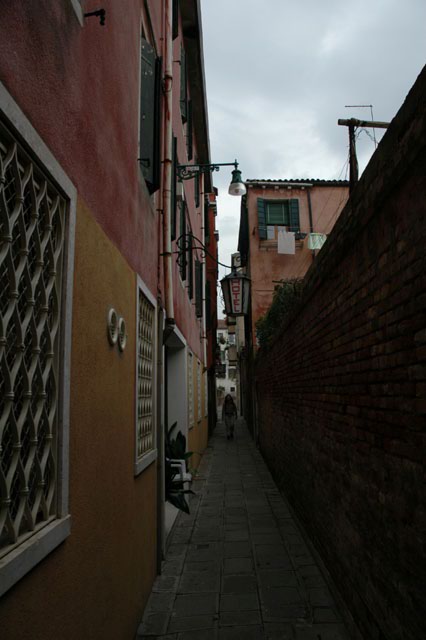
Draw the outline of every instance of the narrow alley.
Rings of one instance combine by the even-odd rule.
[[[136,640],[260,640],[346,640],[350,637],[342,621],[341,612],[328,589],[320,568],[305,541],[304,536],[254,444],[243,419],[239,418],[234,441],[226,441],[223,423],[218,424],[200,464],[198,475],[191,485],[195,493],[190,504],[191,515],[180,513],[171,534],[162,573],[156,580]]]

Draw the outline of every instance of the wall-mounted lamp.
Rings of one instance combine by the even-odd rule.
[[[241,172],[238,168],[238,163],[236,159],[233,163],[200,164],[199,163],[187,165],[178,165],[176,170],[179,180],[186,180],[194,178],[196,174],[208,173],[212,171],[219,171],[221,166],[234,166],[234,170],[232,172],[232,177],[228,192],[230,195],[237,196],[242,196],[246,194],[246,188],[243,181],[242,182]]]

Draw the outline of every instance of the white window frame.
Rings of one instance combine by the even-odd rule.
[[[13,586],[68,537],[71,529],[71,518],[69,512],[69,422],[72,309],[75,227],[77,194],[76,189],[53,155],[7,90],[0,81],[0,117],[15,134],[20,143],[37,162],[68,202],[68,208],[64,238],[64,259],[62,289],[61,334],[61,351],[59,359],[58,380],[59,398],[57,423],[58,427],[57,474],[57,512],[56,517],[34,533],[30,533],[14,548],[0,559],[0,596]]]
[[[137,279],[136,304],[136,339],[135,343],[136,353],[135,388],[135,448],[134,475],[137,476],[141,473],[157,459],[158,453],[156,446],[150,451],[139,458],[138,453],[137,439],[138,437],[138,373],[137,369],[138,365],[138,338],[139,316],[139,291],[143,293],[154,309],[154,338],[153,357],[152,410],[152,418],[153,428],[152,435],[154,445],[156,445],[157,439],[157,386],[156,382],[157,378],[157,359],[158,337],[157,314],[157,300],[138,274]]]

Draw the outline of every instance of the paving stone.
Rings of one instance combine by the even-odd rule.
[[[224,576],[223,580],[222,593],[253,593],[257,591],[257,582],[255,576],[248,575],[240,576],[234,576]]]
[[[220,599],[220,611],[243,611],[254,610],[259,609],[259,603],[257,593],[246,593],[244,594],[221,594]]]
[[[137,631],[137,636],[161,635],[166,633],[169,621],[170,615],[163,612],[159,613],[156,613],[145,615],[143,620]]]
[[[333,599],[328,589],[326,588],[311,588],[308,590],[310,602],[314,606],[323,606],[321,607],[333,606]]]
[[[275,623],[264,623],[265,640],[293,640],[293,630],[291,624]]]
[[[184,563],[184,556],[179,557],[179,558],[163,562],[161,572],[162,570],[161,576],[179,576],[182,572],[183,567]]]
[[[185,617],[215,614],[218,612],[219,598],[217,594],[213,593],[203,594],[177,595],[173,605],[172,617]]]
[[[247,557],[252,557],[252,547],[250,541],[242,541],[236,542],[224,542],[224,557],[226,558]]]
[[[191,561],[187,561],[183,566],[183,573],[205,573],[209,572],[212,574],[220,572],[220,564],[216,561],[207,561],[203,562]]]
[[[220,592],[220,573],[211,574],[207,572],[203,573],[186,572],[183,573],[177,590],[179,594],[186,593]]]
[[[258,624],[258,625],[262,623],[260,611],[256,610],[250,610],[248,611],[225,611],[220,613],[219,622],[219,626],[228,626]]]
[[[148,601],[146,608],[146,613],[170,612],[172,609],[173,603],[176,596],[175,592],[152,592]]]
[[[253,562],[251,558],[226,558],[223,565],[225,574],[250,574],[254,572],[254,567]]]
[[[179,580],[179,576],[163,576],[159,575],[156,579],[154,583],[152,591],[155,592],[165,592],[163,591],[171,592],[176,591]]]
[[[216,542],[208,542],[204,543],[191,544],[186,557],[186,561],[216,561],[221,555],[221,546]]]
[[[167,559],[170,560],[173,558],[185,556],[187,551],[187,546],[186,544],[178,543],[173,543],[173,542],[168,546],[167,551]]]
[[[214,629],[203,629],[191,630],[182,632],[177,635],[177,640],[217,640],[218,634],[218,630],[213,628]],[[163,638],[160,639],[163,640]]]
[[[309,627],[295,627],[295,633],[294,640],[349,640],[349,637],[342,624],[315,624]]]
[[[249,531],[246,529],[239,529],[237,530],[229,531],[225,531],[224,534],[224,538],[226,542],[241,541],[247,541],[249,538]]]
[[[262,626],[258,625],[254,625],[252,626],[246,626],[224,627],[219,630],[218,640],[265,640],[264,632]]]
[[[332,608],[326,607],[315,607],[313,611],[313,619],[315,623],[338,623],[339,619],[336,613]]]
[[[258,577],[259,583],[262,589],[266,589],[276,587],[299,587],[299,582],[296,573],[291,570],[284,570],[276,570],[258,571]]]
[[[211,615],[199,615],[201,616],[181,617],[170,617],[168,632],[177,632],[191,630],[200,630],[214,628],[217,622],[217,616]]]

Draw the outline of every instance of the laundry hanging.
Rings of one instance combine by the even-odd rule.
[[[295,232],[287,232],[285,228],[278,228],[278,254],[295,254]]]
[[[312,250],[317,250],[321,249],[325,242],[327,238],[327,234],[317,233],[310,233],[308,237],[308,248]]]

